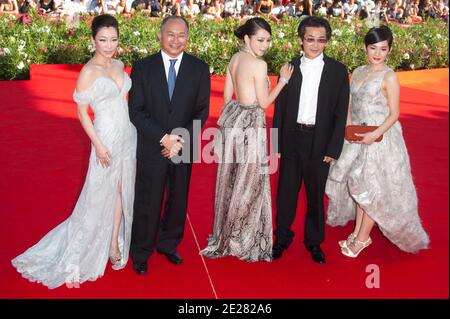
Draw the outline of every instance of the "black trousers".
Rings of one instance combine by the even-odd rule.
[[[168,160],[161,157],[150,161],[137,160],[137,167],[135,189],[134,211],[130,252],[131,257],[134,263],[139,263],[146,262],[148,258],[153,252],[155,248],[159,251],[166,253],[173,253],[183,237],[187,208],[189,187],[192,165],[191,163],[186,163],[174,164]],[[161,210],[165,192],[166,190],[166,198],[164,206],[164,210],[161,219]]]
[[[277,211],[275,237],[275,245],[280,245],[286,248],[290,245],[294,237],[294,233],[291,229],[296,213],[298,197],[302,182],[304,182],[307,199],[307,208],[305,220],[304,241],[305,246],[318,245],[324,241],[325,233],[324,200],[324,194],[330,164],[323,162],[323,156],[315,158],[311,156],[314,132],[314,128],[310,129],[306,129],[297,127],[290,132],[286,142],[289,143],[284,149],[281,155],[280,171],[279,176],[277,198]]]

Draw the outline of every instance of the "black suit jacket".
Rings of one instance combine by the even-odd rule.
[[[321,78],[319,86],[316,119],[311,157],[314,158],[328,156],[338,160],[342,149],[349,101],[349,82],[347,69],[344,65],[324,55],[324,64]],[[290,62],[294,67],[294,71],[289,82],[280,93],[276,101],[274,114],[273,127],[278,129],[278,137],[280,154],[285,152],[293,141],[288,141],[288,133],[295,129],[299,106],[300,93],[302,82],[302,75],[300,69],[300,57],[299,57]]]
[[[138,134],[137,149],[137,158],[142,159],[150,159],[155,156],[160,156],[161,147],[160,140],[166,133],[170,134],[174,128],[186,128],[190,134],[190,142],[190,150],[192,159],[193,131],[193,120],[200,120],[203,126],[209,114],[210,86],[209,66],[201,60],[184,52],[177,76],[172,100],[169,99],[168,88],[161,51],[134,63],[131,72],[132,85],[129,95],[129,112],[131,121],[137,129]]]

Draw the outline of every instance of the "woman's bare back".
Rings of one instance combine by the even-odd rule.
[[[255,59],[255,58],[247,53],[243,52],[237,52],[232,58],[228,66],[232,81],[233,85],[233,89],[236,100],[241,104],[245,105],[249,105],[253,104],[257,102],[257,98],[255,84],[255,68],[261,67],[261,63],[265,63],[264,61]]]

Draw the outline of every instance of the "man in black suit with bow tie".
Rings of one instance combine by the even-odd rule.
[[[192,150],[198,136],[194,136],[194,126],[199,127],[203,126],[209,114],[210,84],[209,68],[206,63],[184,52],[189,36],[189,26],[186,20],[177,16],[171,16],[163,19],[158,36],[161,46],[161,51],[134,63],[131,74],[132,86],[129,96],[129,105],[130,119],[137,129],[138,134],[137,149],[137,168],[135,192],[134,212],[130,253],[133,261],[133,268],[137,274],[147,274],[147,260],[154,250],[166,256],[168,261],[175,264],[181,264],[183,260],[176,249],[183,236],[186,217],[189,185],[193,158]],[[173,129],[181,129],[190,134],[183,139]],[[162,216],[161,209],[165,190],[166,199]],[[180,155],[185,159],[181,162],[172,160]],[[183,153],[188,153],[187,160]]]
[[[319,17],[306,17],[300,24],[298,30],[299,40],[305,54],[293,60],[294,71],[289,82],[283,89],[276,101],[273,127],[279,129],[279,146],[281,157],[277,198],[276,238],[273,247],[273,259],[278,259],[293,241],[294,233],[291,228],[296,212],[298,195],[303,180],[307,197],[307,209],[305,221],[304,243],[314,261],[321,264],[325,263],[325,255],[320,246],[325,237],[324,194],[330,163],[339,157],[342,149],[349,101],[349,85],[347,69],[344,65],[326,56],[323,52],[331,36],[331,27],[326,19]]]

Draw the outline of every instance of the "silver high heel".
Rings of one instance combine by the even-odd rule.
[[[109,259],[112,265],[112,269],[116,270],[120,269],[121,265],[121,259],[122,261],[121,253],[119,252],[115,254],[109,256]]]
[[[346,246],[341,249],[341,253],[347,257],[356,258],[365,248],[366,250],[368,246],[372,244],[372,241],[370,237],[364,242],[355,239],[354,241],[347,246]]]
[[[349,234],[346,240],[342,240],[338,241],[338,245],[342,248],[347,246],[353,242],[355,240],[356,236],[353,232]]]

